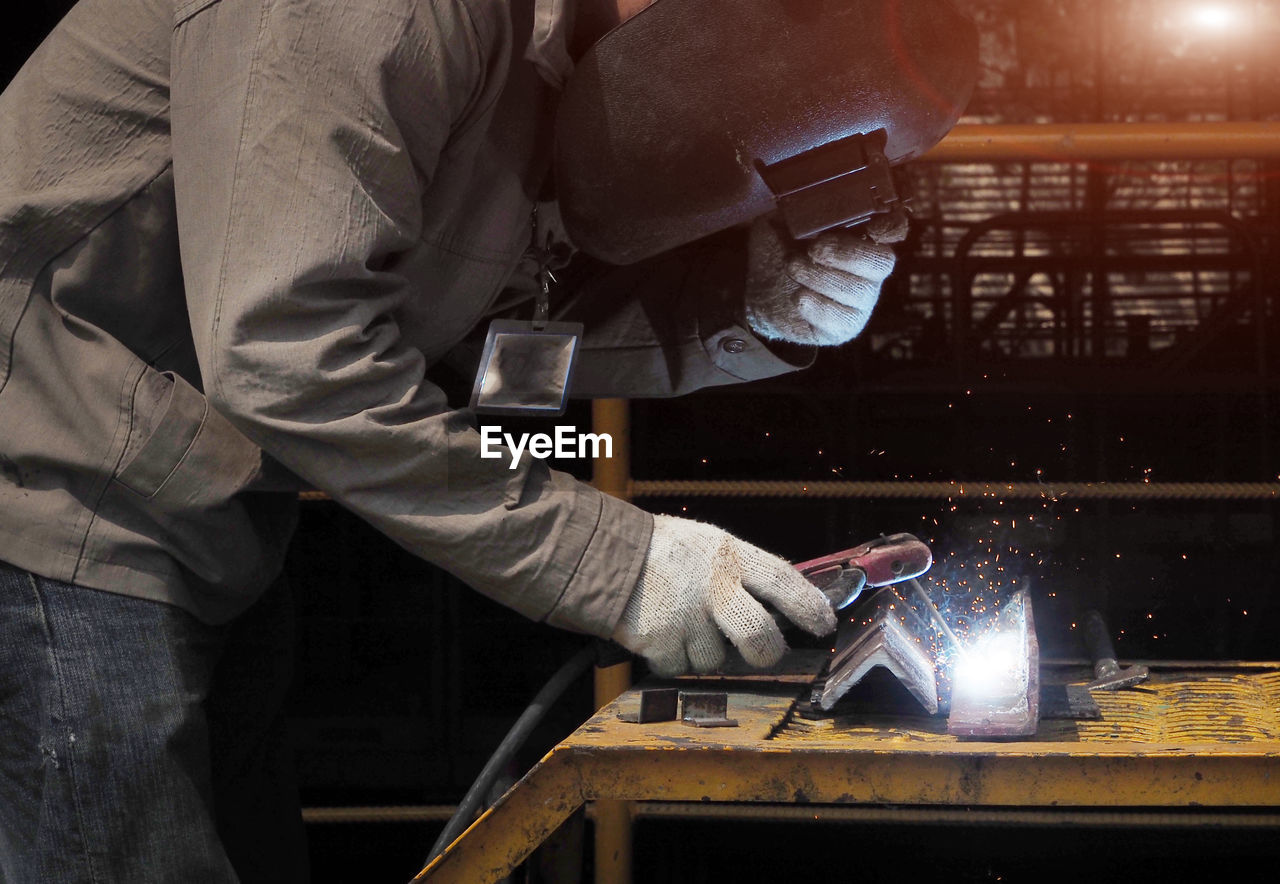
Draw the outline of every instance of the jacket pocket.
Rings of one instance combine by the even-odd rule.
[[[170,392],[156,405],[150,433],[126,459],[115,476],[117,482],[140,496],[150,499],[162,498],[185,504],[210,504],[225,500],[244,487],[261,466],[262,452],[209,405],[205,396],[182,377],[171,371],[145,377],[144,381],[154,390],[156,383],[168,383]]]

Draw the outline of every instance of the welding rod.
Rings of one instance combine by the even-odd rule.
[[[966,655],[966,650],[933,603],[931,598],[917,578],[913,578],[905,582],[920,598],[928,612],[931,621],[947,639],[959,654]]]

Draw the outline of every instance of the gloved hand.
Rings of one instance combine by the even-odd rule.
[[[654,531],[640,579],[612,636],[615,642],[644,657],[657,675],[672,676],[690,669],[707,672],[722,663],[726,652],[722,634],[727,635],[749,664],[763,668],[778,662],[787,646],[776,622],[756,598],[767,602],[800,627],[819,637],[835,630],[837,620],[824,594],[784,561],[711,525],[665,515],[655,515]]]
[[[906,235],[906,215],[897,212],[875,217],[856,234],[846,230],[829,231],[808,242],[799,243],[788,238],[769,217],[758,219],[751,228],[749,243],[749,264],[745,298],[746,317],[752,329],[764,338],[808,345],[829,346],[845,343],[863,330],[877,301],[882,283],[895,266],[895,252],[885,243],[901,241]],[[860,235],[863,231],[873,238],[869,240]]]

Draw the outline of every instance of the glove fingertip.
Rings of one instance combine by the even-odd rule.
[[[807,622],[796,624],[814,636],[821,637],[830,634],[836,630],[839,621],[836,613],[826,596],[821,594],[821,601],[815,605],[814,616]]]
[[[802,576],[796,573],[797,581],[791,583],[787,590],[791,594],[778,604],[783,614],[797,626],[815,636],[820,637],[830,634],[836,629],[838,622],[836,615],[825,595]]]
[[[755,594],[771,603],[782,615],[799,627],[820,638],[834,631],[838,623],[837,617],[825,595],[812,583],[783,559],[758,548],[742,556],[743,584]]]
[[[813,635],[820,637],[830,634],[835,631],[838,625],[838,619],[835,612],[831,608],[829,604],[824,604],[821,608],[816,622],[805,624],[797,624]]]
[[[898,243],[904,241],[910,233],[910,221],[908,213],[900,208],[887,213],[875,215],[867,221],[866,228],[867,234],[877,243],[885,244]]]
[[[757,668],[768,668],[777,664],[788,649],[786,642],[776,624],[770,623],[767,627],[754,634],[749,641],[744,641],[737,646],[747,664]]]

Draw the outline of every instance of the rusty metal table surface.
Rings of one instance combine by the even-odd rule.
[[[800,658],[787,674],[777,677],[681,679],[661,684],[727,691],[733,728],[693,728],[676,721],[639,724],[621,722],[619,713],[638,710],[640,685],[603,708],[552,751],[415,880],[483,882],[500,880],[583,803],[599,800],[712,803],[761,802],[822,806],[962,807],[983,810],[1006,808],[1258,809],[1280,807],[1280,663],[1202,664],[1150,662],[1153,677],[1139,689],[1092,693],[1103,715],[1094,721],[1043,720],[1033,738],[985,742],[947,735],[945,718],[835,709],[832,716],[813,719],[800,714],[816,664]],[[1087,667],[1051,663],[1041,668],[1047,683],[1084,682],[1092,676]]]

